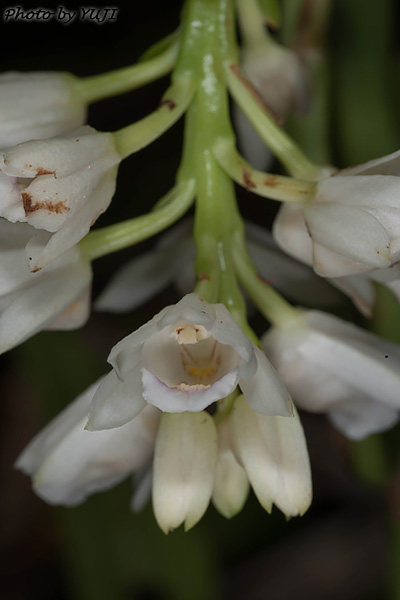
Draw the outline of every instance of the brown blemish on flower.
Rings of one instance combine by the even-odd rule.
[[[245,169],[243,169],[243,172],[242,177],[244,186],[249,190],[249,189],[253,189],[257,187],[253,180],[252,180],[250,172]]]
[[[56,170],[52,171],[39,167],[36,171],[36,176],[47,175],[54,175],[55,179],[56,177]]]
[[[47,210],[53,212],[57,214],[61,214],[70,210],[69,207],[65,206],[65,200],[56,202],[54,204],[49,201],[32,202],[32,195],[24,191],[21,195],[26,216],[38,210]]]
[[[174,100],[170,99],[165,99],[160,102],[160,107],[166,105],[169,109],[171,111],[176,108],[177,105]]]

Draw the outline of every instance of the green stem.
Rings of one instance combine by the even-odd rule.
[[[231,0],[189,0],[186,6],[188,23],[183,35],[182,48],[183,61],[179,68],[186,69],[190,68],[198,83],[197,94],[187,113],[185,128],[185,148],[190,156],[190,169],[197,182],[197,197],[194,230],[197,252],[195,268],[198,279],[195,291],[210,302],[223,302],[245,333],[258,344],[257,339],[247,323],[245,302],[239,289],[232,257],[232,238],[237,228],[241,229],[243,225],[237,209],[233,184],[230,178],[216,161],[212,150],[217,137],[234,140],[230,124],[228,97],[224,82],[223,61],[236,55],[237,51],[233,33],[233,13]]]
[[[79,245],[82,250],[91,261],[95,259],[138,243],[158,233],[168,227],[181,217],[190,207],[193,202],[195,194],[195,179],[185,181],[179,181],[175,186],[163,199],[162,208],[148,214],[97,230],[86,236]]]
[[[234,181],[243,187],[255,194],[275,200],[303,204],[314,198],[316,186],[315,182],[304,181],[277,175],[262,172],[255,169],[246,161],[240,155],[235,148],[232,139],[224,139],[220,138],[214,145],[214,154],[219,163]]]
[[[225,70],[227,85],[234,99],[245,114],[253,126],[265,142],[286,168],[291,175],[300,179],[317,180],[322,167],[313,164],[283,129],[279,127],[268,113],[258,94],[242,72],[238,64],[231,61],[226,61]]]
[[[262,14],[264,19],[268,25],[275,29],[279,29],[281,25],[282,17],[282,12],[280,3],[276,0],[258,0]]]
[[[237,0],[237,11],[240,30],[243,40],[244,45],[248,50],[266,44],[271,41],[263,23],[263,15],[257,0]]]
[[[117,150],[123,159],[131,154],[143,148],[159,137],[175,123],[183,114],[192,100],[195,90],[194,82],[189,76],[175,76],[173,82],[164,95],[158,109],[146,117],[114,133]]]
[[[132,90],[144,85],[161,77],[169,73],[176,63],[179,49],[179,39],[175,39],[163,52],[145,62],[139,63],[131,66],[106,73],[81,79],[77,81],[77,90],[84,102],[89,103]]]
[[[284,325],[296,315],[298,309],[293,308],[280,294],[258,276],[256,269],[249,256],[245,248],[243,239],[237,237],[235,240],[233,257],[240,283],[249,295],[260,311],[271,323],[278,326]]]

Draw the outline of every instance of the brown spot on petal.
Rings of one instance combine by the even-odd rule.
[[[65,200],[53,204],[49,201],[36,202],[32,202],[32,195],[26,192],[21,193],[24,209],[27,216],[32,213],[38,210],[47,210],[53,212],[57,214],[61,214],[70,210],[69,207],[65,206]]]
[[[170,99],[165,99],[160,102],[160,107],[164,106],[162,105],[167,105],[170,110],[172,111],[177,106],[174,100]]]
[[[249,189],[253,189],[257,187],[255,183],[252,181],[250,172],[245,169],[243,169],[242,179],[243,179],[244,186],[249,190]]]
[[[54,177],[56,177],[56,173],[55,169],[54,171],[47,170],[43,168],[39,167],[36,171],[36,176],[38,176],[50,174],[54,175]]]

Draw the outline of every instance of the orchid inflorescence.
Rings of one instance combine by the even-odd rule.
[[[309,73],[297,53],[276,43],[263,24],[274,19],[273,3],[254,0],[186,0],[180,28],[131,67],[83,79],[62,72],[4,73],[0,79],[0,168],[1,289],[0,352],[8,351],[42,329],[72,329],[83,326],[90,313],[91,261],[144,240],[174,224],[195,204],[194,216],[171,229],[152,250],[120,268],[97,300],[96,309],[111,312],[131,310],[174,281],[184,296],[113,347],[108,358],[112,370],[86,390],[29,444],[17,461],[17,467],[32,476],[35,493],[52,504],[76,505],[92,493],[111,487],[132,473],[141,473],[131,506],[137,510],[152,492],[154,515],[165,533],[183,524],[187,530],[199,521],[211,500],[221,514],[230,518],[243,508],[250,486],[267,512],[275,505],[288,517],[304,514],[312,500],[311,474],[305,438],[296,407],[316,413],[324,412],[342,433],[355,440],[389,428],[397,421],[400,408],[400,347],[321,310],[339,300],[343,291],[366,317],[372,314],[375,300],[374,281],[384,283],[400,298],[400,152],[344,170],[311,162],[281,126],[291,109],[306,110],[310,102]],[[118,164],[159,137],[185,114],[184,148],[174,187],[147,214],[90,232],[90,228],[108,207],[115,191]],[[87,104],[140,86],[171,72],[171,83],[154,112],[119,131],[102,133],[85,124]],[[261,227],[244,223],[236,204],[234,182],[256,195],[283,203],[273,225],[273,237]],[[260,340],[249,325],[246,302],[252,302],[272,326]],[[262,172],[271,152],[278,158],[290,176]],[[233,112],[245,158],[239,154],[230,118],[229,94],[234,102]],[[235,17],[241,30],[242,47],[240,57],[235,34]],[[292,306],[285,298],[319,309],[308,310]]]

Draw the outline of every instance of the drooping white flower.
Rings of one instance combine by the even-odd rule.
[[[248,405],[243,395],[235,400],[230,420],[230,427],[233,447],[240,463],[244,468],[251,485],[261,505],[270,513],[274,503],[287,517],[303,515],[310,506],[312,498],[312,485],[309,458],[304,434],[299,417],[296,411],[293,420],[282,417],[273,417],[256,413]]]
[[[374,282],[377,282],[389,288],[394,294],[398,301],[400,301],[400,266],[396,264],[385,268],[376,269],[365,272],[361,272],[350,275],[334,276],[327,278],[331,284],[349,296],[359,310],[367,317],[371,317],[376,297]],[[307,265],[313,265],[316,271],[320,270],[321,264],[313,253],[314,244],[306,225],[302,207],[298,205],[285,205],[282,206],[274,223],[273,234],[276,241],[283,250]],[[333,265],[344,273],[354,268],[355,263],[337,255],[331,254]],[[327,260],[329,251],[325,248],[324,253]]]
[[[189,294],[174,306],[166,307],[150,321],[125,338],[112,349],[108,359],[113,369],[96,392],[87,427],[92,430],[117,427],[134,418],[147,404],[151,404],[166,412],[198,412],[229,394],[239,385],[245,394],[250,405],[254,410],[273,415],[291,415],[292,404],[285,388],[264,354],[245,336],[224,305],[207,303],[195,294]]]
[[[178,527],[183,523],[186,531],[193,527],[201,518],[207,509],[212,494],[218,449],[217,431],[212,417],[208,413],[202,412],[192,413],[186,412],[179,414],[163,413],[156,441],[153,468],[153,508],[156,519],[161,529],[166,533]]]
[[[50,504],[73,506],[81,503],[91,494],[111,488],[133,473],[139,476],[131,506],[133,510],[140,509],[152,493],[154,514],[161,529],[167,533],[183,524],[186,531],[194,526],[203,516],[211,499],[222,514],[229,518],[241,510],[246,500],[250,481],[262,505],[270,512],[273,503],[288,516],[303,514],[311,501],[311,482],[307,451],[300,422],[296,413],[293,419],[261,416],[250,409],[243,397],[236,398],[233,410],[228,417],[216,425],[214,418],[205,412],[163,413],[153,406],[148,406],[129,423],[106,431],[88,431],[84,428],[94,394],[105,379],[101,378],[83,393],[34,438],[16,461],[16,467],[31,477],[35,493]]]
[[[325,277],[339,277],[369,272],[390,267],[400,261],[400,150],[387,156],[366,163],[362,165],[339,171],[328,177],[324,177],[318,182],[315,197],[302,207],[288,206],[282,207],[274,225],[274,237],[281,248],[307,263],[312,263],[316,272]]]
[[[13,224],[0,218],[0,353],[7,351],[43,329],[72,329],[82,326],[87,320],[90,309],[90,291],[92,275],[90,264],[81,254],[77,247],[71,249],[42,270],[33,274],[30,270],[25,251],[26,243],[33,235],[33,228],[27,224]]]
[[[32,441],[25,449],[16,462],[16,467],[32,477],[34,492],[49,503],[73,506],[83,502],[89,495],[112,487],[140,468],[151,459],[160,416],[160,412],[152,406],[146,407],[138,417],[120,428],[106,431],[89,432],[84,429],[93,395],[101,382],[101,379],[90,387],[63,411],[41,432]]]
[[[80,99],[76,89],[76,79],[68,73],[56,72],[7,72],[0,75],[0,149],[7,148],[32,139],[42,139],[59,135],[79,127],[84,123],[86,115],[86,106]]]
[[[0,215],[12,222],[27,222],[35,228],[43,231],[34,236],[28,243],[26,248],[32,270],[40,269],[70,248],[84,237],[99,216],[109,205],[115,189],[117,168],[121,159],[115,148],[112,133],[99,133],[88,125],[60,137],[44,140],[25,142],[0,153]]]
[[[326,412],[337,428],[352,439],[360,439],[372,433],[388,429],[398,420],[400,408],[400,347],[333,316],[316,311],[299,312],[286,326],[274,327],[262,338],[263,347],[287,386],[297,406],[306,410],[319,413]]]
[[[164,234],[154,248],[149,252],[140,255],[127,263],[115,273],[95,303],[95,308],[100,311],[118,313],[134,309],[173,282],[182,294],[188,293],[195,285],[195,275],[193,264],[195,257],[195,245],[191,234],[192,224],[191,220],[186,220]],[[322,307],[332,306],[340,301],[340,295],[323,279],[317,276],[310,268],[298,263],[278,248],[267,230],[252,223],[247,222],[245,226],[247,248],[260,276],[271,284],[282,294],[298,304]]]
[[[278,120],[284,122],[292,110],[302,113],[307,111],[310,101],[310,90],[309,79],[305,66],[295,52],[277,44],[270,42],[266,44],[242,49],[240,62],[244,72],[256,90],[267,107]],[[272,158],[269,148],[254,129],[240,108],[234,105],[234,120],[243,156],[257,169],[264,170]]]

